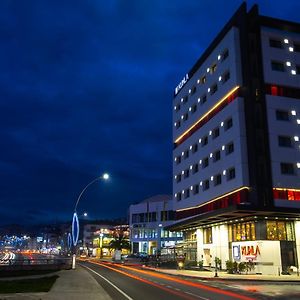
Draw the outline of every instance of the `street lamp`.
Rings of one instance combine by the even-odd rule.
[[[103,238],[104,234],[101,232],[99,235],[100,240],[99,238],[100,256],[99,254],[100,258],[100,260],[103,256]]]
[[[94,183],[99,180],[102,180],[107,181],[110,177],[108,173],[104,173],[103,175],[98,177],[94,179],[86,185],[79,195],[75,204],[73,216],[72,227],[72,238],[73,246],[76,247],[78,241],[79,233],[79,222],[77,212],[77,207],[81,198],[83,194],[87,189],[90,186]],[[75,268],[75,260],[76,254],[73,254],[72,267],[74,270]]]

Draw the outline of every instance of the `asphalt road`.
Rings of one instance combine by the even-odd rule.
[[[143,269],[136,267],[104,262],[94,263],[88,261],[79,263],[88,270],[114,300],[158,300],[162,299],[166,300],[170,299],[174,300],[185,299],[192,300],[196,299],[205,300],[236,300],[271,299],[269,298],[257,298],[258,295],[244,290],[234,290],[227,286],[223,288],[216,287],[209,283],[204,284],[198,280],[189,280]]]

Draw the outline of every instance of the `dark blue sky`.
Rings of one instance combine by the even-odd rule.
[[[125,216],[129,204],[140,201],[147,197],[163,193],[172,194],[172,97],[174,88],[182,77],[193,65],[218,32],[242,2],[238,0],[225,1],[189,0],[127,0],[41,1],[25,1],[1,0],[0,5],[0,129],[1,146],[0,154],[0,224],[49,222],[70,219],[77,196],[85,185],[94,178],[106,171],[113,177],[109,183],[98,183],[88,189],[78,207],[79,212],[87,211],[92,218],[109,218]],[[257,1],[261,14],[300,22],[300,1],[267,1]],[[249,7],[256,1],[248,1]]]

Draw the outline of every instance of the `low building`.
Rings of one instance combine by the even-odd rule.
[[[155,255],[163,248],[174,247],[178,242],[182,240],[182,232],[171,232],[163,229],[164,227],[173,224],[175,219],[175,214],[172,197],[168,195],[158,195],[144,200],[137,204],[130,205],[129,212],[130,240],[132,244],[132,252],[137,253],[141,252],[151,255]]]

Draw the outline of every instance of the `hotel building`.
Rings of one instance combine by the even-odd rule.
[[[227,260],[240,262],[252,260],[255,264],[255,273],[276,274],[292,266],[298,267],[300,262],[300,83],[300,24],[259,15],[258,8],[255,4],[249,12],[244,2],[209,46],[189,72],[185,75],[175,89],[173,103],[173,195],[177,222],[165,229],[176,231],[184,231],[186,257],[210,265],[216,257],[221,258],[223,269]]]

